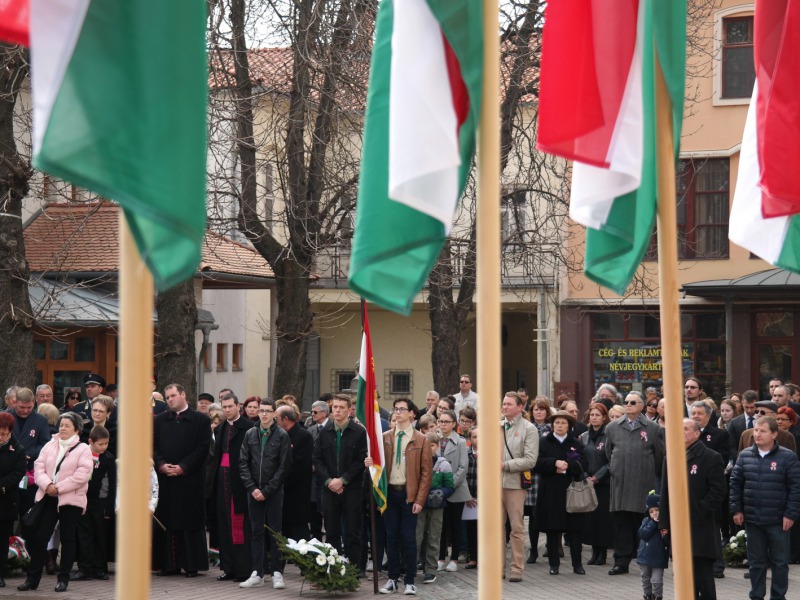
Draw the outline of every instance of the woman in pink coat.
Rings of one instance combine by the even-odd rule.
[[[60,416],[58,432],[42,449],[34,465],[35,482],[38,487],[36,502],[44,502],[43,510],[36,523],[25,530],[25,537],[28,541],[28,549],[31,557],[25,582],[17,587],[19,591],[37,590],[41,578],[46,556],[46,547],[57,522],[60,523],[60,532],[62,552],[56,592],[66,591],[76,552],[76,535],[78,520],[86,508],[88,483],[93,470],[93,460],[89,446],[79,441],[79,433],[82,429],[82,418],[74,412],[67,412]]]

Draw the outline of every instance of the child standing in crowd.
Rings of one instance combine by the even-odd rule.
[[[662,537],[658,526],[660,496],[651,491],[646,500],[646,508],[649,514],[643,520],[639,530],[640,543],[637,554],[637,562],[640,568],[643,593],[644,600],[662,600],[663,594],[663,574],[668,562],[668,556],[666,542]]]
[[[107,522],[115,513],[116,482],[117,476],[115,457],[107,450],[110,440],[109,430],[102,426],[96,426],[90,431],[89,444],[93,460],[93,469],[87,492],[87,505],[85,513],[79,518],[78,525],[79,556],[77,573],[71,576],[71,580],[87,580],[91,579],[108,580],[106,547],[107,535]]]
[[[453,494],[455,488],[454,483],[452,468],[448,460],[440,456],[436,456],[440,440],[439,434],[431,432],[424,435],[431,446],[433,465],[433,473],[428,498],[423,509],[418,516],[416,531],[416,537],[418,552],[423,564],[424,577],[422,582],[427,584],[435,582],[440,548],[440,539],[443,522],[443,510],[446,505],[446,498]]]
[[[478,491],[477,470],[478,434],[478,427],[472,427],[467,434],[467,438],[470,443],[468,450],[468,467],[466,479],[471,499],[466,501],[465,507],[470,510],[470,517],[472,512],[477,506],[477,495]],[[468,552],[468,561],[464,568],[469,569],[473,569],[477,568],[478,553],[477,516],[473,518],[465,518],[464,521],[466,525]]]

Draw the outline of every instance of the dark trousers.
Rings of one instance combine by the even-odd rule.
[[[478,561],[478,520],[468,520],[470,521],[465,521],[467,533],[467,539],[469,551],[469,561]]]
[[[359,566],[361,557],[361,534],[360,536],[362,494],[360,488],[350,489],[346,488],[342,494],[335,494],[326,488],[322,492],[322,503],[325,517],[326,541],[334,547],[343,552],[352,565]],[[345,531],[344,547],[342,549],[342,523],[344,523]]]
[[[371,530],[370,512],[371,503],[367,503],[365,509],[362,514],[362,530],[364,533],[362,537],[362,553],[361,560],[358,566],[360,571],[364,571],[366,567],[367,562],[374,557],[374,563],[373,567],[375,571],[380,571],[384,559],[386,542],[386,535],[385,528],[382,516],[376,507],[374,511],[375,527],[375,535],[376,539],[372,541]],[[374,552],[369,552],[371,548]]]
[[[693,561],[695,598],[699,600],[716,600],[716,592],[714,576],[714,559],[699,557],[694,557]]]
[[[548,562],[551,569],[558,569],[560,565],[560,548],[562,532],[558,531],[548,531],[546,534],[546,544],[548,555]],[[582,561],[581,553],[582,551],[582,546],[579,535],[573,535],[569,537],[569,543],[570,555],[573,568],[581,567]]]
[[[447,557],[447,552],[448,542],[451,547],[450,560],[457,561],[461,545],[461,519],[463,512],[464,502],[448,502],[444,510],[439,559],[444,561]]]
[[[630,562],[636,556],[639,541],[638,536],[638,531],[645,514],[626,511],[615,511],[611,513],[612,518],[614,545],[614,565],[619,566],[628,567]]]
[[[417,568],[417,558],[416,535],[417,515],[412,512],[413,504],[408,502],[405,489],[400,490],[389,487],[387,495],[388,499],[387,507],[384,513],[384,522],[386,530],[386,549],[388,556],[388,578],[394,580],[399,580],[401,551],[405,564],[404,584],[414,584]]]
[[[323,516],[319,509],[319,503],[315,502],[311,502],[311,518],[310,523],[311,535],[319,541],[323,541]]]
[[[766,592],[766,577],[768,564],[772,570],[772,579],[769,598],[773,600],[785,600],[788,587],[788,564],[790,537],[788,532],[783,531],[781,523],[766,525],[759,525],[745,521],[745,529],[747,533],[747,552],[751,587],[750,600],[764,600]]]
[[[79,545],[78,568],[85,573],[90,575],[107,572],[106,538],[107,540],[106,521],[103,516],[107,499],[88,499],[86,512],[79,517],[77,534]]]
[[[9,539],[13,533],[14,520],[0,519],[0,577],[2,577],[5,570],[8,555],[9,543]]]
[[[38,585],[42,575],[46,558],[46,550],[47,544],[54,530],[56,523],[60,523],[61,555],[58,577],[58,581],[68,582],[70,572],[74,564],[76,551],[76,537],[79,518],[82,512],[81,507],[71,506],[58,507],[58,501],[56,497],[45,496],[47,503],[39,522],[33,529],[25,531],[28,544],[28,549],[31,559],[27,569],[27,577],[34,585]]]
[[[269,573],[282,572],[282,561],[277,542],[271,533],[266,535],[265,523],[273,532],[281,533],[282,525],[283,491],[282,487],[272,496],[261,502],[254,499],[252,495],[248,495],[248,510],[252,531],[251,545],[252,551],[252,569],[260,577],[264,576],[265,560],[265,546],[269,543],[270,561]]]

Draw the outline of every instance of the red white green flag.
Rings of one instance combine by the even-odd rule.
[[[387,502],[387,479],[385,471],[385,459],[383,445],[383,437],[376,386],[374,360],[366,303],[362,299],[363,323],[362,344],[359,365],[356,416],[367,430],[368,444],[368,456],[372,458],[373,466],[369,469],[376,506],[381,514],[385,510]]]
[[[200,247],[205,229],[205,190],[207,67],[205,52],[205,0],[165,1],[159,0],[0,0],[0,36],[7,35],[12,28],[18,42],[28,36],[31,49],[31,77],[33,104],[33,166],[121,204],[143,259],[153,274],[156,285],[163,290],[193,275],[200,260]],[[25,11],[29,11],[27,29],[24,24]]]
[[[664,74],[671,105],[675,157],[679,148],[684,98],[686,2],[657,0],[573,0],[548,3],[545,14],[540,90],[538,149],[573,160],[570,218],[586,226],[585,273],[590,278],[622,295],[629,284],[650,242],[656,213],[655,65],[657,60]]]
[[[366,299],[394,311],[407,314],[435,262],[452,224],[453,214],[465,185],[474,152],[479,110],[482,73],[482,8],[480,0],[381,0],[371,68],[353,250],[349,276],[349,287]]]
[[[800,274],[800,145],[800,100],[796,93],[797,82],[800,78],[800,2],[785,0],[758,0],[755,7],[754,50],[756,80],[742,140],[736,189],[730,218],[729,239],[772,264]]]

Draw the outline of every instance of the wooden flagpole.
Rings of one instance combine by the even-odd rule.
[[[498,7],[495,0],[483,0],[483,40],[484,46],[482,99],[478,138],[478,182],[476,263],[477,269],[476,291],[477,301],[477,380],[481,398],[481,415],[478,421],[480,448],[478,455],[478,530],[480,565],[478,577],[478,596],[480,600],[495,600],[502,597],[501,573],[505,562],[505,542],[501,495],[501,444],[500,433],[501,377],[500,244],[500,206],[499,97],[500,89],[499,66],[499,36]]]
[[[370,486],[370,542],[370,550],[373,563],[373,593],[378,595],[379,591],[378,573],[380,569],[377,558],[377,549],[376,518],[375,516],[376,508],[373,488]],[[365,332],[364,328],[366,304],[366,300],[362,297],[360,303],[361,311],[362,339]],[[365,417],[367,410],[374,410],[374,406],[367,406],[368,402],[365,398]],[[369,468],[366,476],[370,476]],[[359,364],[359,368],[363,365]],[[366,427],[366,423],[362,424]]]
[[[664,387],[666,428],[667,464],[668,471],[672,552],[675,572],[674,578],[675,598],[694,598],[691,540],[689,521],[688,487],[683,429],[682,361],[680,332],[679,289],[677,277],[677,233],[675,171],[671,103],[660,63],[656,58],[655,65],[656,88],[657,162],[658,184],[658,251],[662,368]]]
[[[150,484],[150,473],[153,442],[153,423],[149,399],[152,391],[153,357],[153,277],[141,258],[123,212],[120,211],[119,235],[120,239],[120,279],[119,376],[121,401],[119,406],[120,452],[122,459],[119,465],[119,509],[116,548],[117,563],[116,600],[137,600],[150,597],[151,565],[151,515],[148,507]]]

